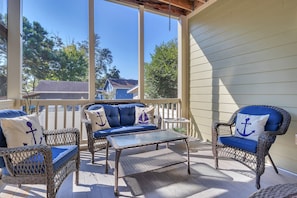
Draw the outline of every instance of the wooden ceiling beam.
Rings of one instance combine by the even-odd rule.
[[[189,11],[188,11],[184,9],[178,7],[172,6],[171,5],[170,9],[168,4],[161,4],[155,5],[157,4],[144,3],[144,8],[150,10],[160,12],[167,15],[170,15],[178,17],[182,15],[186,15],[191,12]]]
[[[159,1],[166,4],[176,7],[189,11],[193,11],[193,1],[189,0],[157,0]]]
[[[197,8],[201,6],[207,2],[207,0],[196,0],[194,3],[194,7]]]
[[[170,15],[178,17],[182,15],[186,15],[190,13],[191,12],[182,8],[178,7],[172,5],[170,9],[169,8],[169,4],[162,2],[158,0],[109,0],[111,1],[124,4],[137,6],[139,5],[143,5],[145,9],[153,11],[162,13],[168,15]]]
[[[199,2],[203,4],[207,2],[207,0],[196,0]]]
[[[179,17],[182,15],[187,15],[193,11],[195,9],[206,3],[209,0],[108,0],[116,3],[127,4],[125,5],[136,6],[143,5],[145,9],[160,13],[177,17]]]

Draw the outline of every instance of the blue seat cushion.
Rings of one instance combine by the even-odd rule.
[[[277,131],[283,120],[281,113],[271,108],[264,106],[246,106],[248,107],[244,107],[239,113],[247,114],[252,115],[265,115],[269,114],[269,117],[266,123],[265,127],[265,131]]]
[[[65,146],[55,146],[51,148],[52,154],[52,159],[53,167],[54,171],[56,171],[61,167],[63,166],[72,158],[79,152],[78,149],[77,145],[69,145]],[[24,164],[33,162],[35,164],[35,168],[31,167],[31,171],[29,168],[27,174],[31,174],[33,173],[32,169],[34,169],[34,173],[39,173],[41,174],[45,172],[45,167],[40,164],[42,164],[44,159],[43,158],[41,154],[36,154],[21,162]],[[9,175],[9,174],[6,168],[3,168],[2,174],[5,175]],[[15,169],[16,173],[17,174],[18,174],[17,169]],[[23,168],[22,170],[21,169],[22,173],[24,172]],[[37,164],[39,163],[40,165]]]
[[[256,153],[257,151],[257,141],[251,140],[249,139],[232,136],[219,136],[218,138],[218,142],[223,143],[221,144],[226,145],[232,147],[238,148],[251,153]]]
[[[79,152],[78,147],[77,145],[67,145],[63,146],[55,146],[51,148],[52,152],[52,158],[53,162],[54,170],[57,170],[65,164]]]
[[[94,104],[96,105],[92,105],[87,109],[90,110],[97,110],[103,107],[106,115],[106,117],[109,123],[110,127],[118,127],[120,126],[119,111],[118,107],[116,105],[102,104]]]
[[[144,104],[140,103],[132,103],[130,104],[122,104],[118,105],[119,109],[120,118],[120,122],[121,126],[130,126],[134,125],[135,121],[135,106],[142,107],[144,107]]]
[[[117,127],[101,130],[94,132],[93,134],[96,139],[105,137],[109,135],[119,134],[133,132],[141,132],[149,130],[153,130],[157,129],[157,126],[153,124],[148,124],[144,125],[140,125],[128,126]]]
[[[0,119],[3,118],[13,118],[26,115],[27,114],[23,111],[19,110],[0,110]],[[0,129],[0,147],[7,147],[6,139],[3,133],[2,128],[1,126]],[[0,157],[0,168],[1,168],[5,167],[5,163],[4,162],[3,157]]]

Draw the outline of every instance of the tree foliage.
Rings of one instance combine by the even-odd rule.
[[[151,98],[176,98],[177,96],[177,40],[172,40],[166,43],[162,43],[160,46],[156,46],[153,54],[151,54],[151,59],[152,59],[151,63],[145,63],[145,91],[146,97]]]
[[[30,23],[26,17],[23,17],[23,79],[27,84],[31,84],[33,90],[36,85],[34,83],[42,79],[45,80],[68,81],[86,81],[88,77],[88,66],[89,50],[88,52],[89,45],[88,41],[83,41],[75,43],[74,41],[70,44],[65,45],[60,37],[51,35],[37,22]],[[97,87],[101,86],[103,81],[108,77],[111,76],[115,78],[119,76],[120,71],[116,69],[116,66],[111,67],[113,60],[111,51],[107,48],[100,48],[100,37],[95,34],[95,63],[96,79],[98,80]]]
[[[23,77],[25,81],[32,79],[47,79],[50,72],[50,64],[54,59],[54,50],[55,44],[52,39],[49,38],[48,34],[44,28],[37,22],[30,23],[28,19],[24,17],[23,20],[23,72],[24,76]]]
[[[79,49],[73,42],[73,44],[66,46],[62,47],[59,51],[56,52],[56,61],[54,61],[50,68],[51,68],[49,77],[51,80],[55,80],[72,81],[85,81],[87,80],[88,70],[88,60],[85,52],[84,49]]]
[[[0,31],[0,85],[1,83],[0,92],[0,97],[7,96],[7,32],[4,31],[4,29],[6,29],[5,23],[6,25],[7,23],[7,14],[3,15],[4,14],[0,13],[0,26],[2,26],[2,28],[1,28],[3,31]]]

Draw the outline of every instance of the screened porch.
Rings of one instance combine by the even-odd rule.
[[[280,172],[277,176],[268,160],[261,182],[263,188],[279,184],[297,183],[296,126],[297,106],[296,102],[297,48],[296,42],[297,26],[296,18],[297,2],[291,1],[266,0],[262,1],[211,0],[179,1],[108,1],[114,4],[133,8],[137,36],[136,67],[129,71],[137,71],[138,89],[138,99],[120,99],[126,102],[140,102],[154,107],[162,118],[186,118],[190,120],[190,126],[187,134],[194,142],[190,151],[193,173],[189,178],[180,166],[138,175],[120,180],[120,197],[240,197],[248,197],[257,190],[255,186],[255,174],[237,161],[224,159],[220,163],[220,168],[216,171],[211,146],[212,134],[211,129],[214,121],[229,119],[233,112],[244,106],[256,104],[275,105],[288,111],[292,118],[290,126],[286,134],[278,138],[271,149],[271,154]],[[22,2],[26,0],[3,1],[7,8],[7,27],[0,29],[1,35],[6,37],[5,54],[7,69],[3,72],[7,80],[2,86],[7,91],[0,99],[0,109],[22,109],[28,112],[32,109],[38,112],[41,123],[45,129],[52,129],[74,127],[80,130],[81,155],[80,184],[76,187],[72,173],[65,181],[58,192],[58,197],[113,197],[114,178],[112,173],[104,174],[104,150],[96,155],[97,161],[94,165],[90,164],[90,154],[87,150],[87,138],[85,128],[80,119],[80,110],[83,105],[96,101],[97,87],[95,42],[96,26],[95,8],[96,0],[89,0],[84,9],[87,10],[85,29],[89,44],[87,64],[87,76],[84,80],[88,83],[88,98],[66,99],[26,99],[23,88],[22,55]],[[146,26],[146,12],[162,15],[166,20],[166,29],[171,28],[175,23],[177,31],[176,97],[168,98],[148,98],[146,94],[145,64],[145,30],[154,30],[154,26]],[[0,197],[45,197],[45,187],[41,185],[24,185],[20,190],[17,186],[0,184]],[[184,148],[178,145],[170,145],[185,157]],[[112,19],[112,15],[105,15]]]

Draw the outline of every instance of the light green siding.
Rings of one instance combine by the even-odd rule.
[[[297,1],[291,0],[220,0],[193,16],[189,20],[189,54],[190,75],[189,82],[190,114],[198,137],[211,141],[211,125],[214,120],[227,121],[232,113],[240,107],[252,104],[264,104],[277,106],[285,109],[292,115],[292,121],[289,130],[286,135],[278,137],[271,150],[271,154],[278,167],[297,173],[297,145],[295,145],[297,104]]]

